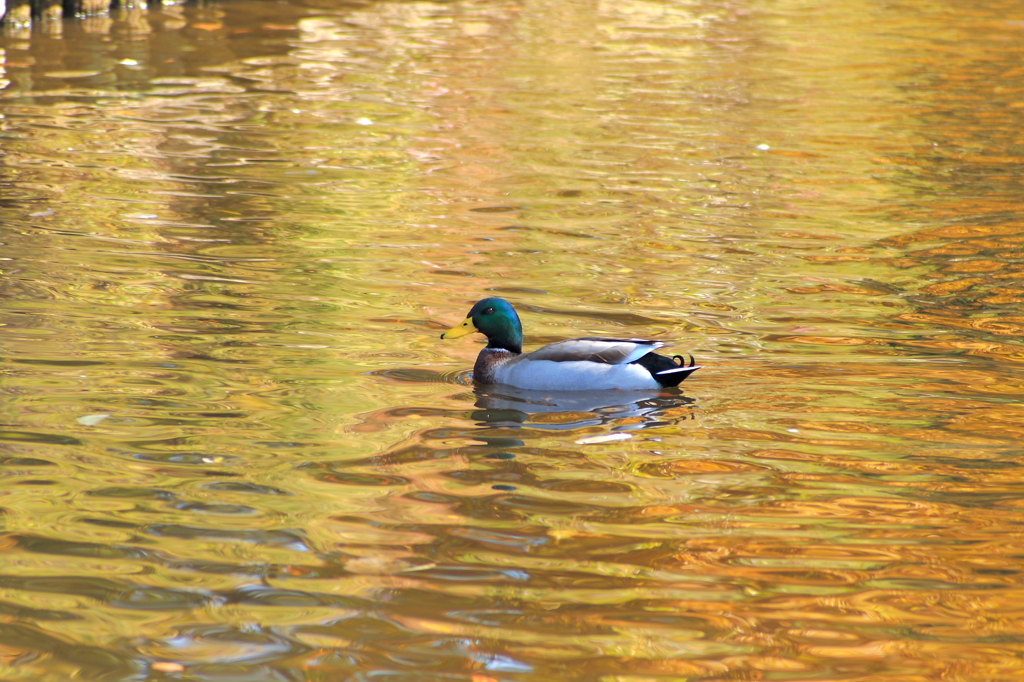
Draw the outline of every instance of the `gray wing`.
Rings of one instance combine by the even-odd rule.
[[[660,342],[638,339],[623,339],[592,337],[587,337],[552,343],[521,357],[528,361],[544,360],[558,362],[587,361],[614,365],[631,363],[665,344]]]

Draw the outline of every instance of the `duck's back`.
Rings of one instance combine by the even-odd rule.
[[[619,365],[633,362],[665,344],[641,339],[626,339],[595,337],[584,337],[554,343],[544,346],[537,350],[521,357],[525,360],[563,362],[584,361],[612,365]]]

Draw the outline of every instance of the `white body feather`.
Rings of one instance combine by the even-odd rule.
[[[556,362],[543,360],[526,360],[495,367],[494,376],[498,383],[526,389],[570,391],[587,390],[642,390],[657,389],[661,387],[648,370],[638,364],[607,364],[589,361]]]
[[[506,351],[498,349],[485,349],[485,353],[493,354],[495,362],[489,376],[490,381],[525,389],[565,391],[636,390],[657,389],[661,386],[646,367],[632,363],[664,344],[640,339],[615,339],[581,338],[549,344],[531,353],[505,358]]]

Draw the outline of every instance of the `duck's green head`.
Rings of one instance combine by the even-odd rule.
[[[458,338],[476,332],[484,334],[488,340],[488,347],[506,349],[515,353],[521,353],[522,343],[522,327],[518,315],[510,304],[502,298],[493,297],[480,300],[472,308],[463,322],[441,335],[442,339]]]

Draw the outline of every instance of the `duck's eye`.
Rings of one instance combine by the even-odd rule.
[[[494,312],[494,308],[492,307],[488,307],[484,311],[483,310],[484,314],[493,314]]]

